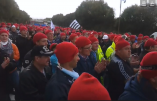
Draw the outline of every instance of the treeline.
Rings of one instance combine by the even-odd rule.
[[[69,27],[70,23],[75,19],[77,20],[84,29],[91,30],[101,31],[108,32],[114,32],[118,33],[118,25],[119,19],[120,19],[120,33],[130,32],[133,34],[137,34],[141,33],[147,35],[151,34],[156,31],[157,31],[157,8],[155,7],[141,7],[137,5],[133,5],[125,9],[123,13],[121,14],[121,18],[117,18],[115,18],[115,13],[113,9],[114,8],[109,7],[107,3],[106,3],[102,0],[98,0],[100,1],[83,1],[73,14],[71,13],[64,16],[63,14],[58,14],[53,16],[52,19],[53,23],[56,25],[62,26],[65,27]]]
[[[19,23],[25,23],[29,21],[30,20],[30,16],[24,11],[20,10],[18,5],[17,4],[14,0],[0,0],[0,22],[4,22]]]

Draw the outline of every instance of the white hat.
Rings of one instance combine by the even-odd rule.
[[[104,35],[102,39],[108,39],[108,35]]]
[[[14,25],[11,27],[16,28],[16,26]]]

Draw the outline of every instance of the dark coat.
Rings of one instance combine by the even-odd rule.
[[[94,56],[91,54],[90,57],[89,55],[87,59],[83,58],[80,54],[79,56],[80,60],[78,61],[77,66],[74,70],[80,75],[84,72],[86,72],[96,77],[97,78],[99,78],[99,74],[94,70],[94,68],[97,62]]]
[[[19,85],[20,95],[20,99],[23,100],[44,100],[45,88],[48,80],[47,76],[48,78],[48,75],[46,73],[47,70],[45,68],[45,73],[42,73],[36,69],[36,68],[32,63],[31,65],[24,69],[20,75]]]
[[[157,100],[157,90],[155,90],[152,86],[149,81],[144,78],[141,78],[139,83],[138,79],[137,81],[137,75],[133,77],[126,83],[124,90],[124,91],[119,98],[119,100],[133,100],[131,101],[136,100],[148,100],[146,101],[153,100]]]
[[[56,72],[51,78],[46,87],[45,96],[45,100],[67,100],[69,91],[71,87],[72,83],[73,85],[74,79],[72,77],[66,74],[59,69],[57,68]]]
[[[143,58],[143,57],[149,52],[145,50],[141,52],[139,56],[139,58],[140,62],[141,62]]]
[[[10,60],[10,62],[8,66],[4,69],[1,67],[2,62],[3,64],[4,58],[5,57],[9,57],[11,59],[8,54],[4,52],[4,51],[0,49],[0,100],[10,100],[9,95],[9,93],[7,87],[7,79],[9,75],[9,73],[10,73],[14,70],[16,69],[16,63],[14,61]]]
[[[107,89],[110,95],[112,100],[118,100],[119,96],[123,93],[125,85],[125,83],[130,77],[134,75],[134,72],[132,67],[131,69],[129,62],[125,61],[124,61],[121,59],[116,55],[111,59],[109,66],[108,64],[107,69],[108,70],[107,73],[109,79],[109,83]]]
[[[30,40],[21,36],[20,34],[16,39],[16,43],[15,43],[19,50],[20,56],[20,60],[22,64],[22,62],[24,57],[27,53],[29,51],[33,48],[33,44],[32,40]]]

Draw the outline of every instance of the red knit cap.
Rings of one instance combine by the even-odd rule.
[[[25,26],[21,26],[20,29],[20,31],[27,31],[28,30]]]
[[[36,32],[37,30],[37,32],[42,31],[44,30],[41,28],[37,28]]]
[[[136,40],[141,41],[142,39],[142,37],[138,37],[138,39]]]
[[[110,35],[110,40],[113,40],[115,35],[113,34]]]
[[[60,37],[65,36],[67,35],[65,33],[61,33],[60,36]]]
[[[9,32],[7,30],[3,29],[1,29],[0,32],[0,34],[5,33],[7,33],[9,36]]]
[[[144,47],[148,47],[157,45],[157,42],[156,41],[152,39],[149,39],[145,42]]]
[[[87,45],[91,44],[91,41],[87,38],[83,36],[82,36],[78,38],[77,37],[76,43],[75,41],[76,47],[81,48]]]
[[[79,78],[77,78],[75,82],[72,85],[69,91],[68,98],[68,100],[98,100],[96,101],[101,100],[111,100],[110,96],[108,92],[104,86],[102,86],[102,84],[93,76],[87,73],[82,73]]]
[[[36,33],[33,38],[33,42],[35,43],[40,40],[44,38],[48,38],[47,37],[45,34],[38,32],[40,33]]]
[[[139,34],[138,37],[143,37],[143,34]]]
[[[121,37],[119,38],[118,39],[116,43],[115,42],[116,46],[116,50],[119,50],[129,45],[130,45],[130,43],[126,41],[126,40]]]
[[[58,60],[60,64],[63,64],[71,61],[78,52],[78,48],[76,46],[69,42],[63,42],[57,45],[55,53]]]
[[[149,38],[149,36],[144,36],[143,39],[144,40]]]
[[[157,76],[157,61],[156,63],[157,52],[150,52],[146,54],[143,58],[140,64],[140,66],[142,66],[140,71],[143,77],[147,79],[149,79]]]
[[[97,38],[92,34],[87,38],[92,42],[90,43],[93,43],[97,41],[99,42]]]
[[[71,41],[77,36],[79,35],[75,34],[72,33],[69,38],[70,42]]]
[[[82,34],[79,32],[75,33],[79,36]]]
[[[57,43],[52,43],[49,48],[51,50],[54,45],[57,45]]]
[[[45,34],[47,35],[49,33],[54,31],[51,30],[46,30]]]
[[[137,37],[135,35],[131,35],[130,38],[130,40],[133,40]]]

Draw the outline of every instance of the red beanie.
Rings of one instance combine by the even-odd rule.
[[[144,40],[149,38],[149,36],[144,36],[143,39]]]
[[[49,33],[54,31],[51,30],[46,30],[45,34],[47,35]]]
[[[69,38],[70,42],[71,41],[77,36],[79,35],[76,34],[71,34]]]
[[[48,38],[47,37],[45,34],[38,32],[40,33],[36,33],[33,38],[33,42],[35,43],[40,40],[44,38]]]
[[[3,29],[1,31],[0,29],[0,34],[5,33],[7,33],[9,36],[9,32],[7,30]]]
[[[67,35],[65,33],[61,33],[60,36],[60,37],[65,36]]]
[[[87,38],[83,36],[82,36],[78,38],[77,37],[76,43],[75,41],[76,47],[81,48],[87,45],[91,44],[91,41]]]
[[[51,50],[53,46],[57,45],[57,43],[52,43],[49,48]]]
[[[143,34],[139,34],[138,37],[143,37]]]
[[[140,73],[141,71],[142,76],[147,79],[149,79],[157,76],[157,61],[156,63],[157,52],[150,52],[146,54],[143,58],[140,64],[141,68]]]
[[[136,40],[141,41],[142,39],[142,37],[138,37],[138,39]]]
[[[130,38],[130,40],[133,40],[137,37],[135,35],[131,35]]]
[[[119,50],[129,45],[130,45],[130,43],[126,41],[126,40],[121,37],[119,38],[118,39],[116,43],[115,42],[116,46],[116,50]]]
[[[78,32],[76,34],[79,36],[82,34]]]
[[[93,36],[95,35],[92,34],[88,37],[92,44],[93,43],[97,41],[99,42],[97,38]]]
[[[108,92],[104,86],[98,81],[98,79],[91,75],[87,73],[82,73],[79,78],[77,78],[75,82],[72,85],[69,91],[68,98],[68,100],[98,100],[96,101],[101,100],[111,100],[110,96]]]
[[[113,40],[115,35],[113,34],[110,35],[110,40],[112,41]]]
[[[27,31],[28,30],[25,26],[21,26],[20,29],[20,31]]]
[[[71,61],[78,52],[78,48],[76,46],[69,42],[63,42],[57,45],[55,53],[58,60],[60,64],[63,64]]]
[[[152,39],[149,39],[145,42],[144,47],[148,47],[157,45],[157,42],[156,41]]]
[[[44,30],[41,28],[37,28],[36,32],[37,30],[37,32],[42,31]]]

